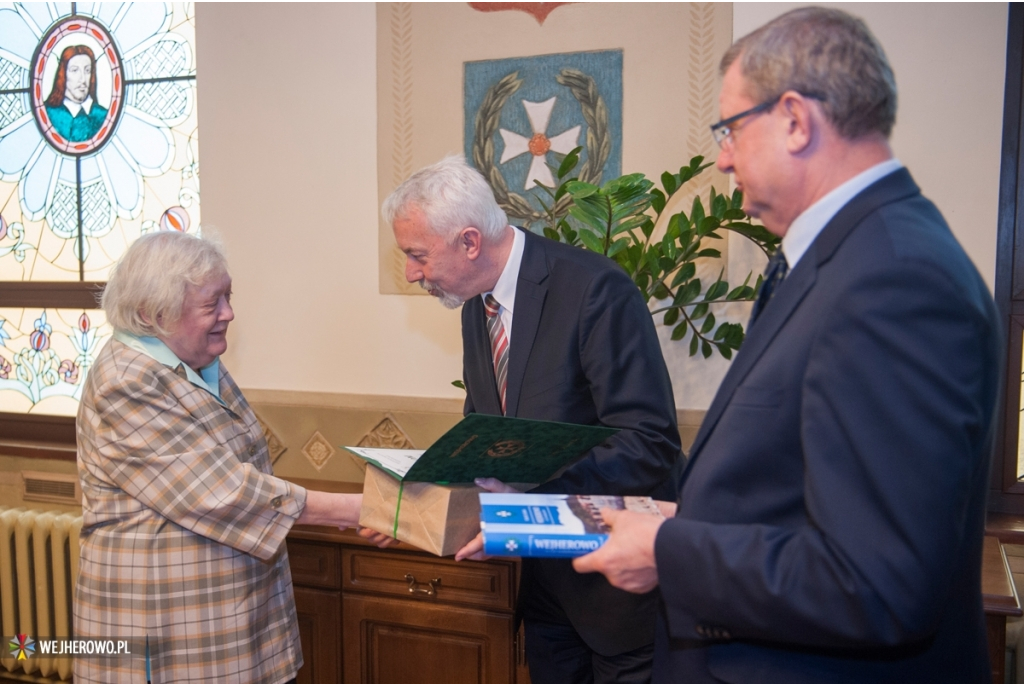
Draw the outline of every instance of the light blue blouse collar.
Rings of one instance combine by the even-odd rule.
[[[180,360],[174,352],[159,338],[150,336],[137,336],[121,330],[115,330],[113,337],[120,342],[152,358],[165,366],[175,369],[180,365],[184,368],[187,379],[195,385],[208,391],[222,404],[224,404],[219,391],[219,358],[215,359],[212,363],[202,368],[199,373]]]

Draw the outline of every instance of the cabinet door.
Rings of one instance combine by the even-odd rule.
[[[297,674],[297,683],[340,683],[342,674],[341,663],[341,597],[339,592],[324,591],[301,587],[294,587],[294,593],[304,665]]]
[[[388,683],[461,683],[512,682],[514,677],[512,653],[512,618],[509,614],[436,605],[418,601],[346,594],[344,598],[344,629],[346,637],[344,648],[345,682]]]

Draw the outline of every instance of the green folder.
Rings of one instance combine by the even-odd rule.
[[[505,482],[528,483],[543,483],[559,470],[604,441],[620,429],[601,426],[580,425],[482,414],[470,414],[440,438],[420,456],[403,476],[390,469],[386,469],[400,480],[417,482],[470,483],[476,478],[493,477]],[[349,448],[359,456],[380,466],[376,461]]]

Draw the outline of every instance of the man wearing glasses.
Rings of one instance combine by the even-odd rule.
[[[934,681],[963,682],[990,680],[980,589],[980,562],[994,410],[1000,369],[999,328],[991,294],[933,204],[925,198],[887,145],[896,114],[896,83],[884,53],[863,22],[841,11],[811,7],[791,11],[737,42],[722,59],[721,121],[711,128],[722,150],[717,163],[744,193],[744,209],[783,239],[780,253],[772,259],[743,344],[706,415],[681,481],[675,517],[667,519],[611,511],[612,537],[601,550],[574,561],[579,572],[603,572],[615,586],[641,593],[660,585],[663,606],[656,635],[654,680],[676,682]]]

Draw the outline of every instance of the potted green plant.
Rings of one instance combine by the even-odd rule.
[[[689,354],[710,357],[715,349],[728,360],[741,345],[745,336],[742,324],[718,321],[711,309],[713,304],[754,300],[762,279],[759,274],[752,286],[749,272],[742,284],[733,287],[723,278],[724,268],[715,280],[705,285],[697,275],[698,259],[722,257],[714,242],[723,240],[724,231],[732,231],[755,243],[769,258],[781,241],[762,226],[752,224],[742,208],[742,195],[738,190],[729,196],[711,189],[706,208],[700,197],[695,197],[688,215],[684,210],[669,216],[663,236],[653,237],[672,199],[684,186],[712,165],[698,155],[676,173],[663,172],[660,187],[640,173],[622,175],[599,186],[572,176],[580,162],[580,146],[560,159],[554,188],[542,187],[550,199],[543,203],[542,230],[547,237],[602,254],[616,261],[631,277],[648,303],[656,301],[651,313],[672,329],[671,339],[678,341],[689,339]]]

